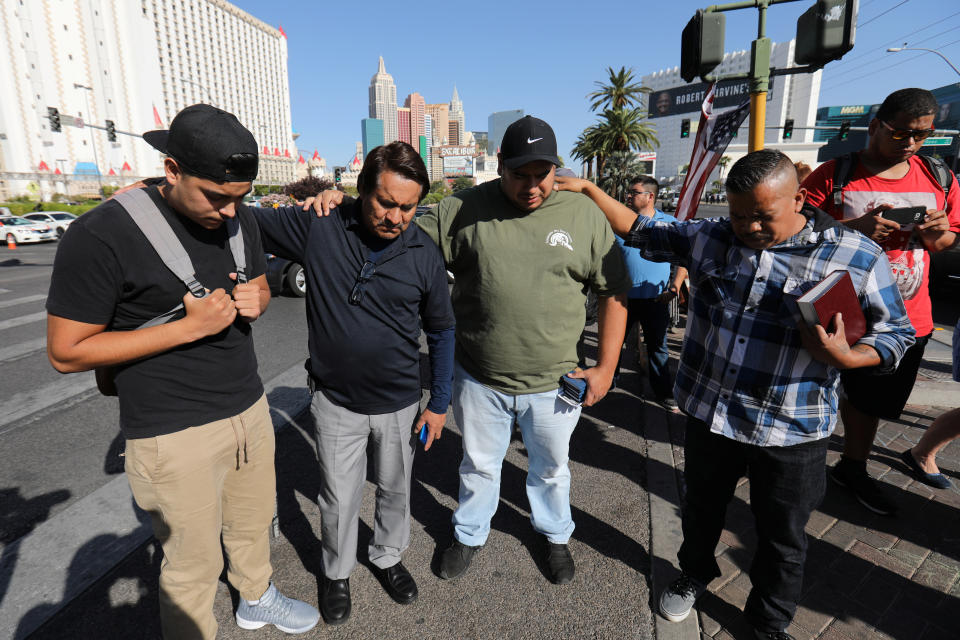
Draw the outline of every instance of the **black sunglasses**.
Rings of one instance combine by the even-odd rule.
[[[362,266],[348,300],[351,305],[359,305],[363,297],[364,291],[364,285],[376,274],[376,263],[366,260]]]

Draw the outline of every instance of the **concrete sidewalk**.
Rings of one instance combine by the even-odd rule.
[[[881,422],[868,467],[870,474],[884,483],[901,508],[896,516],[878,516],[861,505],[848,490],[828,481],[826,498],[807,524],[809,546],[801,603],[789,632],[799,639],[859,639],[863,638],[932,639],[957,638],[960,607],[960,490],[960,439],[951,443],[938,456],[938,466],[955,481],[953,490],[934,490],[913,479],[897,455],[915,444],[936,416],[960,404],[960,384],[950,381],[950,331],[937,331],[927,350],[915,390],[901,420]],[[723,575],[711,583],[708,591],[697,603],[698,614],[679,624],[669,623],[657,614],[657,639],[754,638],[752,628],[743,621],[742,611],[751,586],[748,573],[755,546],[756,533],[749,505],[749,482],[743,478],[727,511],[727,523],[716,552]],[[669,459],[675,472],[669,480],[648,474],[651,491],[651,548],[668,547],[679,530],[679,520],[658,518],[654,508],[653,483],[674,484],[678,495],[683,496],[684,419],[669,420],[667,428],[670,445]],[[652,598],[654,608],[661,589],[676,573],[675,555],[666,563],[655,553]],[[842,422],[831,439],[827,465],[833,466],[842,451]],[[680,335],[671,340],[671,349],[677,356]],[[658,566],[666,575],[657,575]]]

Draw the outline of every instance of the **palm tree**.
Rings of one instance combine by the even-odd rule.
[[[591,102],[590,107],[591,111],[614,109],[623,109],[641,105],[641,95],[651,92],[653,90],[634,81],[633,69],[627,69],[622,66],[620,70],[615,72],[612,67],[608,67],[608,85],[598,80],[593,83],[601,87],[586,96]]]
[[[724,170],[731,160],[730,156],[724,155],[718,160],[718,165],[720,169],[719,174],[720,172],[719,178],[722,182]]]
[[[606,160],[603,171],[599,180],[599,186],[612,197],[621,202],[625,201],[627,192],[631,185],[631,180],[642,173],[642,166],[635,153],[631,151],[614,151]]]
[[[659,145],[654,127],[644,121],[644,114],[640,105],[640,96],[651,90],[633,81],[633,70],[622,67],[618,72],[608,66],[609,84],[595,82],[600,88],[588,95],[591,110],[604,109],[598,122],[586,128],[577,140],[571,155],[587,162],[588,179],[593,176],[593,161],[596,160],[596,176],[602,176],[605,159],[612,153],[620,151],[651,149]]]

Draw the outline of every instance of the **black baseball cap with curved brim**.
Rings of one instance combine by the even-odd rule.
[[[143,137],[151,146],[174,159],[187,173],[218,182],[251,182],[257,177],[259,155],[255,138],[239,121],[234,115],[210,105],[196,104],[185,108],[178,113],[167,130],[156,130],[145,132]]]
[[[534,161],[542,160],[547,161],[557,166],[561,165],[557,152],[556,138],[553,129],[544,121],[529,115],[512,123],[506,130],[501,141],[500,152],[504,166],[509,169],[514,169]]]

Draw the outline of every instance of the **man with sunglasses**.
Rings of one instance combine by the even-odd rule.
[[[670,263],[663,262],[652,262],[643,258],[639,249],[624,246],[622,238],[617,235],[633,285],[628,294],[628,311],[626,335],[637,322],[642,330],[648,358],[649,381],[657,402],[668,411],[679,412],[673,393],[674,380],[668,365],[667,329],[670,321],[669,304],[678,294],[680,287],[688,274],[684,267],[678,267],[672,279]],[[655,205],[658,196],[659,184],[652,176],[640,176],[631,180],[631,185],[627,193],[627,206],[637,214],[658,222],[677,222],[676,218],[657,209]]]
[[[410,539],[410,487],[414,448],[419,434],[426,450],[440,437],[451,395],[455,325],[444,264],[435,244],[416,224],[411,225],[418,203],[429,192],[430,182],[423,160],[409,144],[398,141],[371,150],[358,176],[359,199],[331,210],[327,217],[319,217],[296,206],[253,210],[267,251],[304,265],[307,276],[306,310],[309,335],[309,359],[306,364],[312,392],[312,407],[321,479],[318,505],[321,512],[323,576],[320,600],[321,613],[329,624],[343,624],[351,613],[349,577],[357,561],[359,513],[366,474],[368,444],[372,445],[377,488],[374,533],[367,552],[375,573],[389,595],[400,604],[412,603],[418,596],[417,584],[400,559]],[[431,398],[421,413],[420,347],[421,324],[426,335],[431,367]]]
[[[960,189],[954,176],[945,167],[947,194],[928,163],[916,155],[924,141],[934,132],[933,123],[938,107],[935,97],[927,89],[909,88],[896,91],[885,99],[870,124],[868,147],[849,159],[833,160],[822,165],[803,182],[809,203],[826,211],[848,226],[859,231],[884,247],[910,320],[916,332],[916,342],[906,353],[895,371],[883,375],[872,369],[860,369],[841,372],[845,395],[839,404],[845,433],[842,457],[829,473],[833,481],[852,490],[857,499],[870,510],[883,515],[895,514],[897,506],[866,472],[866,461],[881,418],[891,420],[898,419],[911,393],[927,341],[934,328],[928,286],[930,254],[956,245],[960,228]],[[882,217],[886,208],[922,206],[927,210],[925,221],[917,225],[906,249],[902,249],[900,224]],[[838,179],[838,162],[852,162],[852,169]]]
[[[122,432],[126,438],[125,466],[134,499],[151,517],[155,536],[164,550],[158,586],[162,635],[169,639],[213,639],[218,632],[212,608],[226,550],[229,580],[241,596],[235,619],[240,627],[253,630],[269,623],[288,633],[306,633],[320,619],[316,608],[283,596],[271,582],[269,531],[275,505],[274,432],[257,366],[250,326],[265,310],[270,299],[260,238],[254,218],[239,205],[258,173],[257,142],[232,114],[203,104],[184,108],[166,130],[146,132],[143,139],[164,154],[165,180],[138,193],[144,200],[133,212],[162,218],[188,256],[198,294],[207,288],[207,296],[195,297],[161,257],[125,207],[115,199],[103,203],[74,222],[58,246],[48,299],[48,357],[59,372],[74,372],[114,366]],[[243,266],[231,249],[231,233],[243,237]],[[180,304],[184,310],[167,323],[153,323]]]

